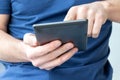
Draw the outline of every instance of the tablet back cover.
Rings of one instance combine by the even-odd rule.
[[[84,51],[86,49],[87,41],[87,35],[88,21],[86,20],[74,20],[74,21],[58,22],[49,23],[43,24],[37,24],[33,25],[34,27],[36,37],[39,43],[40,41],[40,44],[44,44],[54,40],[60,40],[64,43],[68,42],[72,42],[74,43],[77,48],[78,46],[79,51]]]

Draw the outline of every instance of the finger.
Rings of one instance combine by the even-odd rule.
[[[88,17],[87,16],[88,20],[88,37],[91,37],[92,35],[92,31],[94,24],[95,15],[95,11],[91,10],[89,10],[87,15]]]
[[[95,21],[92,33],[92,37],[95,38],[97,38],[99,36],[101,28],[105,21],[105,20],[102,16],[102,14],[97,14],[95,18]]]
[[[77,9],[77,14],[76,19],[86,19],[87,17],[87,15],[88,7],[84,5],[85,6],[79,6],[78,11]]]
[[[73,6],[75,7],[71,7],[68,12],[64,19],[64,21],[71,20],[75,20],[76,18],[77,6]]]
[[[37,41],[37,40],[34,34],[30,33],[26,33],[24,36],[23,41],[24,43],[34,47],[34,46],[38,46],[39,44]]]
[[[39,65],[39,66],[50,61],[55,59],[66,52],[74,47],[75,46],[71,43],[68,43],[64,45],[52,52],[50,52],[50,53],[40,57],[37,59],[35,60],[38,61],[40,62]]]
[[[32,59],[33,60],[39,58],[39,57],[47,54],[50,53],[50,52],[55,50],[56,49],[62,44],[61,41],[57,40],[55,41],[53,41],[49,43],[42,46],[40,46],[33,48],[32,52],[30,49],[28,52],[29,56],[28,54],[28,58]],[[36,60],[35,64],[38,64]],[[32,54],[29,54],[30,53]]]
[[[78,50],[77,48],[73,48],[73,49],[66,53],[62,55],[58,58],[52,61],[47,63],[40,66],[41,69],[48,69],[49,68],[58,66],[62,64],[66,61],[70,59]]]

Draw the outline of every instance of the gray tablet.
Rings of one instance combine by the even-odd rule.
[[[79,51],[82,51],[86,49],[87,41],[87,35],[88,21],[86,19],[83,19],[79,20],[68,21],[60,22],[55,22],[49,23],[35,24],[33,25],[35,32],[36,37],[38,41],[38,43],[39,41],[41,45],[45,44],[54,40],[60,40],[64,43],[63,44],[68,42],[72,42],[74,43],[77,48],[78,46]]]

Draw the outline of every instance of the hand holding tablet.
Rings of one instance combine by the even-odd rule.
[[[80,50],[78,51],[82,51],[86,49],[87,41],[87,35],[88,21],[86,19],[82,19],[80,20],[67,21],[61,22],[55,22],[49,23],[39,24],[35,24],[33,25],[35,32],[36,37],[38,41],[42,45],[46,43],[50,42],[54,40],[60,40],[64,43],[62,44],[69,42],[73,42],[75,46]]]

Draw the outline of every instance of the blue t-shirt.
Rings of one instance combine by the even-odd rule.
[[[3,73],[0,74],[0,80],[112,80],[112,69],[110,64],[109,63],[108,59],[107,59],[110,52],[108,44],[110,35],[111,33],[112,25],[110,21],[107,21],[103,26],[101,30],[101,32],[98,38],[94,39],[92,38],[88,38],[87,50],[82,52],[78,52],[69,60],[60,66],[57,67],[49,71],[38,69],[40,68],[35,67],[30,63],[20,62],[22,63],[13,63],[1,61],[4,65],[5,65],[6,69]],[[79,5],[96,1],[97,0],[0,0],[0,14],[9,14],[10,16],[10,21],[8,25],[8,31],[10,35],[18,39],[23,39],[23,35],[30,32],[34,33],[32,25],[38,23],[44,23],[49,22],[62,21],[67,13],[70,7],[77,5]]]

